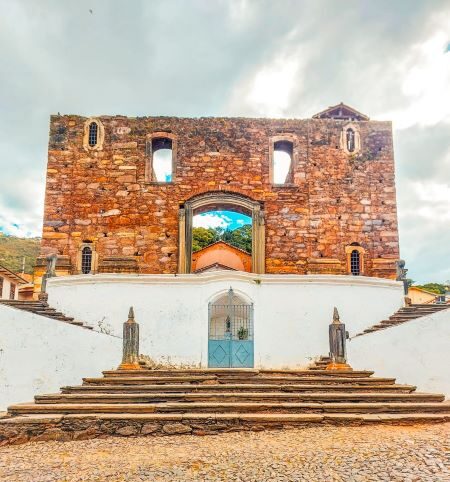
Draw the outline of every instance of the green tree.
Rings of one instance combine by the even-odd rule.
[[[446,292],[446,287],[444,284],[436,283],[425,283],[427,284],[419,285],[415,285],[419,288],[421,288],[427,291],[438,294],[445,294]]]
[[[216,229],[212,228],[195,227],[192,231],[193,247],[193,251],[195,252],[213,243],[218,240],[218,234]]]
[[[220,228],[221,227],[213,228],[207,228],[199,227],[193,228],[192,234],[193,236],[193,251],[195,252],[217,241],[222,240],[230,244],[231,245],[250,253],[252,252],[252,230],[251,225],[245,225],[241,227],[233,230]]]
[[[225,231],[223,237],[224,241],[225,241],[232,245],[249,253],[253,252],[252,251],[252,229],[251,225],[245,225],[241,227],[230,231]]]

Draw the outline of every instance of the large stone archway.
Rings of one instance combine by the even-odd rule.
[[[217,209],[237,211],[252,217],[252,272],[257,273],[265,273],[265,228],[264,213],[259,202],[251,199],[239,194],[227,192],[210,192],[196,196],[185,202],[184,206],[179,210],[179,254],[178,273],[190,273],[192,260],[192,239],[193,215],[208,211]]]

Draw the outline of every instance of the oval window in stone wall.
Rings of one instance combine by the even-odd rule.
[[[361,150],[361,144],[360,129],[357,123],[349,123],[344,126],[341,131],[340,138],[340,145],[343,150],[348,154],[352,154],[353,155],[359,153]]]
[[[99,151],[103,149],[103,144],[105,136],[105,130],[103,125],[100,119],[94,118],[90,118],[85,121],[84,125],[83,138],[83,148],[87,151]]]

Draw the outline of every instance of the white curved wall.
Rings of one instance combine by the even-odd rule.
[[[101,370],[116,368],[121,361],[122,353],[122,339],[96,332],[0,304],[0,411],[6,410],[7,406],[13,403],[32,401],[35,394],[58,392],[62,385],[80,385],[82,377],[101,376]]]
[[[396,377],[397,382],[416,385],[420,391],[443,393],[450,399],[450,308],[431,315],[412,320],[396,326],[354,338],[347,345],[348,360],[354,368],[375,370],[377,376]]]
[[[141,352],[155,359],[203,366],[207,366],[208,326],[208,302],[231,288],[254,303],[255,363],[256,367],[304,367],[311,358],[328,352],[328,325],[332,318],[333,306],[338,307],[342,320],[352,335],[392,314],[401,306],[403,293],[401,283],[389,280],[363,277],[320,275],[258,275],[250,273],[220,271],[200,274],[176,275],[84,275],[53,278],[48,283],[49,303],[67,314],[92,325],[98,330],[100,326],[114,334],[122,335],[122,323],[126,320],[129,306],[134,307],[141,334]]]

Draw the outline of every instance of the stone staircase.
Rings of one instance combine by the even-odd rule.
[[[86,329],[93,329],[92,327],[84,324],[83,322],[77,321],[72,317],[67,316],[53,308],[50,307],[47,302],[39,301],[30,301],[8,300],[0,300],[0,304],[1,304],[17,309],[30,312],[38,315],[58,320],[63,322],[82,327]]]
[[[418,318],[436,313],[446,309],[450,309],[450,305],[446,304],[414,304],[400,309],[386,320],[384,320],[368,328],[354,336],[355,337],[364,335],[395,326]]]
[[[193,434],[202,435],[228,431],[278,429],[311,426],[315,424],[346,424],[355,425],[379,423],[404,424],[443,422],[450,420],[450,405],[441,394],[418,393],[415,386],[395,384],[395,379],[374,377],[372,371],[344,370],[326,370],[316,364],[313,369],[297,370],[215,369],[151,369],[105,371],[101,378],[84,378],[82,386],[63,386],[60,393],[36,396],[34,402],[12,405],[4,418],[0,419],[0,445],[23,443],[32,440],[74,440],[107,436]],[[328,362],[324,356],[318,363]]]

